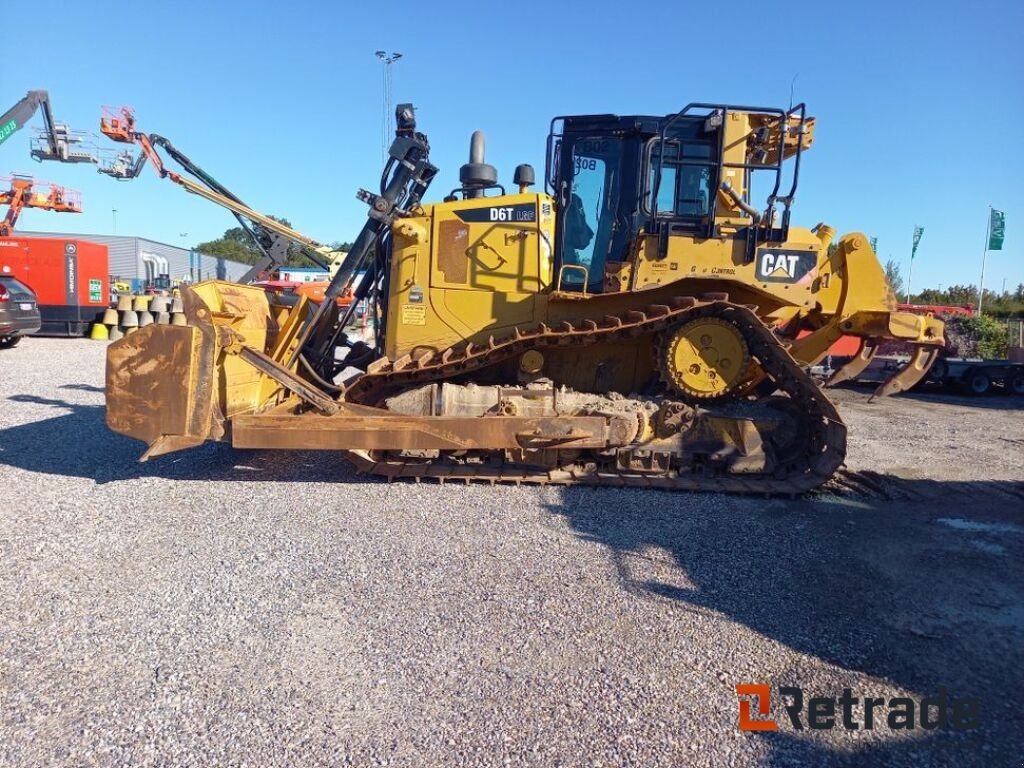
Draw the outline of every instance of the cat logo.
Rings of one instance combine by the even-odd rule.
[[[814,251],[793,251],[773,249],[759,249],[757,254],[756,275],[757,279],[766,282],[775,282],[796,283],[815,267],[818,254]]]

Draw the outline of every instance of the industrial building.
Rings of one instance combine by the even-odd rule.
[[[172,284],[182,281],[196,282],[207,279],[238,280],[249,269],[249,265],[206,254],[193,250],[134,236],[18,231],[15,238],[51,238],[72,241],[87,241],[108,246],[109,276],[112,280],[132,283],[135,291],[158,282],[159,277],[166,275]]]

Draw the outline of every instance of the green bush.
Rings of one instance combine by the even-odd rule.
[[[989,359],[1004,359],[1008,357],[1009,349],[1008,329],[1005,321],[988,316],[951,317],[946,321],[947,355],[958,357],[979,357]]]

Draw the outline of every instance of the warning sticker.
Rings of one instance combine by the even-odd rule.
[[[422,326],[426,324],[426,307],[421,304],[403,304],[401,312],[401,323],[407,325],[415,325]]]
[[[102,282],[98,279],[89,279],[89,303],[103,303],[102,288]]]

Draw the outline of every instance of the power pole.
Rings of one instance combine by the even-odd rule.
[[[382,63],[382,162],[386,162],[388,151],[391,141],[391,135],[392,131],[391,124],[393,108],[392,97],[392,65],[402,58],[403,54],[399,52],[388,53],[384,50],[376,50],[375,55]]]

